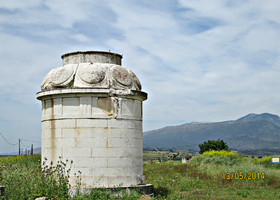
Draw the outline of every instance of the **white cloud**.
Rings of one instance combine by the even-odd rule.
[[[279,32],[278,25],[270,24],[274,19],[265,15],[270,12],[270,17],[278,15],[277,8],[269,7],[267,11],[265,6],[259,4],[270,4],[261,2],[257,5],[251,2],[232,5],[219,1],[214,1],[206,5],[199,1],[180,1],[182,7],[188,8],[181,15],[180,21],[170,13],[161,14],[161,9],[153,10],[148,8],[134,7],[128,8],[112,6],[119,16],[117,26],[121,27],[126,37],[125,41],[109,40],[110,44],[128,52],[132,64],[140,73],[142,82],[146,83],[152,96],[147,106],[151,110],[145,119],[171,120],[178,121],[183,119],[188,120],[210,120],[220,119],[230,116],[237,116],[246,112],[252,112],[261,111],[260,104],[264,104],[267,98],[259,98],[273,93],[271,86],[278,83],[279,70],[270,73],[279,62],[279,48],[277,36]],[[192,22],[203,20],[218,21],[213,26],[196,33],[190,30],[183,32],[182,24],[191,29],[198,29],[199,24],[192,26]],[[275,102],[269,102],[264,108],[271,111]],[[143,11],[136,17],[128,18],[139,10]],[[153,20],[155,15],[163,20]],[[235,108],[226,112],[228,107]],[[278,61],[271,64],[271,60]],[[264,77],[266,71],[268,77]],[[143,76],[140,71],[144,72]]]

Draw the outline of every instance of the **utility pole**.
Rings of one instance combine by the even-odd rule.
[[[19,140],[19,156],[20,154],[20,138]]]
[[[31,146],[31,155],[33,155],[33,143]]]

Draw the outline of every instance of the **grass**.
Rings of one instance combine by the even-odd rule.
[[[15,200],[33,200],[38,197],[47,197],[47,199],[71,199],[75,200],[94,199],[112,199],[135,200],[140,198],[141,194],[135,191],[127,192],[122,192],[116,188],[114,193],[111,192],[105,189],[93,189],[87,194],[81,194],[78,189],[77,195],[71,197],[69,194],[69,175],[71,168],[72,162],[65,161],[59,161],[58,163],[48,166],[44,164],[41,166],[40,155],[14,156],[0,158],[0,185],[5,186],[4,197],[0,197],[0,199]]]
[[[73,199],[77,200],[90,199],[139,199],[143,200],[154,199],[235,199],[280,199],[280,165],[274,164],[270,164],[270,157],[260,159],[243,157],[233,152],[224,152],[207,152],[202,155],[194,156],[188,163],[184,164],[180,162],[172,161],[161,162],[155,161],[144,162],[144,174],[146,178],[145,182],[153,184],[155,190],[154,197],[147,197],[133,191],[129,193],[124,192],[121,197],[114,195],[109,191],[105,189],[97,189],[93,190],[88,194],[78,194],[72,198],[68,194],[68,175],[69,171],[65,170],[66,165],[71,165],[71,163],[61,161],[58,166],[44,166],[40,167],[40,155],[30,156],[17,156],[0,158],[0,185],[5,185],[5,195],[2,199],[34,199],[39,196],[45,196],[49,199]],[[255,178],[238,180],[230,177],[228,180],[222,173],[239,173],[248,174],[249,172],[264,173],[264,177]]]
[[[66,163],[61,161],[54,166],[40,166],[40,155],[35,155],[33,156],[29,155],[27,156],[16,156],[1,158],[0,161],[0,185],[5,185],[5,194],[4,199],[34,199],[37,197],[46,196],[55,199],[69,199],[68,190],[68,175],[69,171],[65,171]]]
[[[269,163],[270,157],[261,159],[253,159],[240,156],[236,153],[230,152],[206,152],[205,154],[193,157],[186,165],[179,162],[145,162],[144,165],[145,174],[147,183],[152,183],[155,187],[155,198],[158,199],[280,199],[280,195],[279,191],[280,185],[280,176],[279,165],[273,165]],[[238,180],[229,178],[229,179],[223,177],[223,173],[239,173],[247,174],[247,178],[240,180],[238,175]],[[251,177],[249,181],[248,176],[249,171],[251,173],[264,173],[264,178]]]

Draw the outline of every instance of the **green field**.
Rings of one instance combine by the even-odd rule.
[[[84,195],[80,194],[73,197],[69,197],[68,192],[67,171],[62,167],[67,163],[62,162],[61,167],[57,167],[52,169],[45,167],[42,172],[40,165],[40,155],[30,156],[17,156],[0,158],[0,185],[5,185],[5,196],[1,199],[34,199],[40,196],[45,196],[51,199],[137,199],[145,200],[152,199],[255,199],[280,199],[280,164],[270,164],[270,157],[260,159],[243,157],[236,154],[238,153],[221,151],[222,152],[207,152],[202,155],[194,156],[188,163],[184,164],[178,161],[150,161],[144,162],[144,174],[146,178],[146,183],[150,183],[154,185],[155,192],[153,197],[144,196],[136,192],[126,193],[119,197],[113,196],[108,190],[93,190],[90,194]]]

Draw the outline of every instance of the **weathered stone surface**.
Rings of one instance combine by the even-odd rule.
[[[56,68],[50,71],[44,79],[41,85],[41,89],[48,90],[55,88],[64,88],[68,87],[71,88],[73,84],[73,80],[77,67],[77,65],[71,64]]]
[[[111,118],[116,118],[118,114],[119,105],[119,101],[118,98],[114,97],[99,97],[97,101],[97,106],[100,110],[101,108],[103,112]]]
[[[87,52],[76,52],[72,53],[63,55],[63,61],[64,65],[60,67],[54,69],[50,71],[44,79],[41,85],[41,90],[50,90],[58,88],[104,88],[111,89],[109,88],[120,90],[124,89],[135,90],[141,91],[141,86],[140,82],[134,73],[130,70],[128,70],[120,65],[119,57],[114,54],[111,55],[105,52],[96,52],[101,54],[99,55],[91,55],[91,53],[87,54]],[[105,57],[109,55],[108,59]]]
[[[70,183],[73,187],[76,182],[75,173],[81,172],[82,184],[82,188],[101,187],[113,187],[122,184],[127,187],[144,184],[143,167],[143,143],[142,120],[142,101],[147,100],[147,94],[141,91],[141,86],[140,82],[134,73],[121,66],[121,55],[108,52],[74,52],[62,56],[64,65],[53,70],[47,75],[42,84],[42,91],[37,94],[37,98],[42,101],[42,158],[47,157],[46,165],[51,162],[56,163],[60,160],[73,160],[73,164],[70,176]]]
[[[121,63],[122,55],[116,53],[103,51],[76,51],[78,52],[73,52],[67,53],[61,56],[61,57],[63,61],[63,65],[70,64],[89,63],[104,63],[121,65]]]
[[[132,191],[136,191],[141,193],[142,195],[140,199],[152,199],[150,198],[154,196],[154,189],[153,185],[149,184],[142,184],[144,185],[128,186],[130,187],[124,186],[119,186],[118,188],[114,187],[107,187],[106,189],[111,191],[115,198],[116,197],[121,197],[124,191],[128,193],[129,193]],[[92,188],[81,188],[81,193],[86,194],[90,193],[90,192]],[[70,195],[73,196],[76,194],[76,188],[71,188],[70,191]]]
[[[120,84],[127,87],[130,87],[132,83],[132,78],[130,73],[124,68],[120,66],[113,66],[111,69],[112,77]]]

